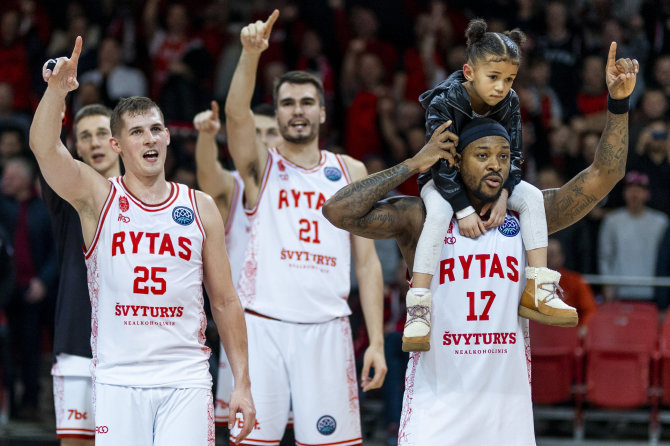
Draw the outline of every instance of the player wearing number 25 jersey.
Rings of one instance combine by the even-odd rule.
[[[103,209],[92,245],[86,253],[93,322],[92,327],[93,375],[96,383],[142,387],[211,387],[211,378],[208,371],[209,348],[205,347],[206,316],[204,312],[201,282],[202,276],[202,250],[204,235],[195,201],[195,192],[182,184],[170,183],[172,191],[167,201],[157,205],[147,205],[135,198],[125,187],[120,176],[111,180],[112,186],[108,199]]]

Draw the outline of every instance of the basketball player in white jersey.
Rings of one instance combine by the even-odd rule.
[[[92,308],[92,339],[96,445],[140,444],[145,445],[214,445],[214,418],[208,362],[209,349],[204,345],[206,321],[203,305],[202,284],[207,288],[214,318],[230,360],[236,383],[231,398],[231,415],[242,411],[245,423],[237,440],[241,440],[253,427],[255,415],[248,376],[246,330],[241,307],[232,282],[225,246],[224,226],[214,202],[208,195],[165,180],[164,162],[171,136],[158,106],[148,98],[134,97],[121,100],[110,119],[112,149],[122,158],[127,173],[111,180],[104,179],[91,167],[74,159],[60,141],[60,110],[68,92],[77,88],[77,65],[82,46],[82,37],[77,37],[71,58],[61,57],[51,73],[42,72],[48,79],[48,86],[36,111],[30,131],[30,145],[47,183],[77,210],[81,221]]]
[[[225,223],[226,237],[226,247],[230,261],[233,280],[236,285],[243,262],[250,229],[244,210],[243,199],[244,184],[238,172],[225,170],[218,159],[218,148],[216,142],[216,137],[221,128],[218,102],[212,101],[210,109],[197,114],[193,122],[198,134],[195,151],[197,180],[201,190],[213,198]],[[220,346],[219,367],[215,403],[215,425],[227,427],[229,414],[228,407],[233,383],[233,379],[223,346]],[[265,151],[272,147],[276,147],[282,140],[278,130],[273,108],[265,103],[254,108],[254,118],[257,140],[263,143],[258,145],[259,150]],[[292,417],[287,421],[292,425]]]
[[[535,445],[530,386],[529,334],[526,320],[518,317],[517,308],[523,287],[525,261],[517,216],[508,213],[505,223],[474,240],[460,237],[456,220],[445,224],[441,259],[431,284],[434,295],[432,314],[432,343],[439,348],[411,354],[406,374],[406,385],[398,445]],[[413,197],[396,197],[380,201],[386,194],[414,174],[424,171],[439,158],[449,158],[448,149],[459,151],[457,162],[468,196],[479,212],[497,197],[509,172],[509,137],[500,125],[486,118],[477,118],[457,136],[446,130],[451,122],[444,123],[416,156],[394,167],[370,176],[343,189],[326,203],[322,212],[337,226],[369,238],[395,238],[410,269],[425,215],[425,209],[420,199]],[[628,144],[628,97],[632,93],[639,68],[637,60],[621,59],[615,62],[616,43],[612,43],[606,69],[609,93],[607,121],[592,164],[560,189],[544,191],[549,233],[555,232],[579,220],[603,198],[624,175]]]
[[[250,104],[260,55],[267,47],[271,28],[278,15],[276,10],[267,21],[247,25],[241,32],[242,52],[230,87],[225,109],[229,149],[245,185],[245,204],[251,231],[238,288],[245,309],[250,347],[250,372],[257,413],[257,425],[243,444],[276,445],[280,443],[291,404],[294,414],[294,432],[296,444],[348,446],[362,444],[356,373],[347,300],[350,289],[350,260],[352,252],[360,288],[361,301],[371,344],[364,357],[362,385],[364,391],[381,386],[386,370],[383,351],[381,266],[372,241],[352,236],[327,222],[320,211],[323,203],[340,188],[366,174],[363,163],[318,148],[319,125],[325,121],[323,88],[319,79],[305,72],[290,72],[280,77],[275,89],[275,110],[283,143],[268,150],[258,152]],[[371,366],[375,377],[369,377]]]

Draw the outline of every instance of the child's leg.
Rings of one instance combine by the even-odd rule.
[[[428,351],[430,347],[430,322],[431,300],[430,284],[439,259],[445,227],[451,220],[453,212],[449,204],[436,189],[431,179],[422,189],[421,193],[426,209],[426,219],[417,245],[413,267],[413,279],[412,288],[408,291],[406,299],[407,317],[403,333],[403,341],[402,348],[404,352],[415,351]]]
[[[526,273],[527,282],[521,298],[519,309],[519,314],[523,317],[549,325],[566,326],[575,326],[578,322],[578,316],[576,310],[566,304],[561,300],[560,273],[547,268],[547,256],[548,234],[544,206],[544,199],[541,191],[528,183],[521,181],[514,189],[508,200],[508,208],[519,212],[521,234],[527,254],[528,262]]]
[[[449,224],[453,216],[453,211],[450,204],[445,200],[435,187],[434,183],[431,179],[421,190],[421,197],[426,208],[426,217],[422,231],[417,244],[413,267],[412,284],[413,288],[429,288],[432,277],[438,263],[442,245],[442,239],[444,234],[445,226]]]
[[[527,254],[528,265],[534,267],[547,267],[547,257],[548,235],[544,204],[543,194],[539,189],[522,180],[514,189],[507,202],[510,209],[518,212],[520,218],[521,234]]]

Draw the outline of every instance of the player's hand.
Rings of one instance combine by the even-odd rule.
[[[475,212],[463,218],[458,220],[459,233],[463,236],[475,239],[486,232],[486,229],[478,214]]]
[[[77,89],[79,85],[77,79],[77,67],[82,47],[82,39],[80,35],[76,39],[74,48],[71,57],[61,57],[56,59],[56,65],[52,70],[47,68],[49,61],[45,62],[42,72],[44,80],[48,82],[49,88],[59,89],[66,93]]]
[[[486,204],[482,209],[480,216],[485,215],[490,210],[489,220],[483,225],[487,230],[493,228],[500,226],[504,221],[507,210],[508,190],[503,188],[501,194],[495,202]]]
[[[193,122],[195,129],[199,132],[214,136],[218,133],[221,127],[221,124],[219,116],[219,104],[215,101],[211,101],[211,109],[198,113],[194,118]]]
[[[606,72],[606,81],[610,96],[614,99],[623,99],[631,95],[635,86],[636,81],[636,77],[639,71],[639,64],[636,59],[622,58],[615,60],[616,55],[617,43],[612,41],[607,59]]]
[[[449,120],[438,127],[434,132],[431,138],[417,154],[412,157],[412,161],[417,164],[419,172],[425,172],[440,159],[446,159],[450,166],[454,165],[455,159],[451,152],[455,150],[455,146],[458,142],[458,136],[447,130],[453,121]]]
[[[383,347],[377,347],[369,346],[364,353],[363,364],[361,375],[361,387],[364,392],[374,389],[380,388],[383,384],[387,371],[387,367],[385,359]],[[371,367],[374,368],[374,376],[370,378],[370,371]]]
[[[269,38],[274,24],[279,16],[279,12],[276,8],[264,23],[259,20],[246,26],[241,30],[240,39],[244,50],[251,53],[260,53],[267,49],[269,45]]]
[[[243,425],[240,432],[234,439],[234,443],[238,444],[248,436],[254,427],[256,422],[256,413],[249,385],[241,388],[236,385],[231,395],[229,407],[229,414],[228,425],[231,432],[237,421],[236,417],[237,413],[241,413],[243,418]]]
[[[47,288],[45,284],[38,278],[32,278],[30,281],[29,286],[25,294],[25,301],[32,304],[40,302],[46,297],[47,292]]]

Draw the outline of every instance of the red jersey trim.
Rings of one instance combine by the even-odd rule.
[[[267,163],[261,184],[259,190],[258,196],[254,207],[250,209],[245,209],[245,214],[248,216],[253,216],[257,211],[264,192],[267,186],[268,182],[269,175],[271,171],[274,160],[273,153],[277,153],[275,149],[270,149],[268,158]]]
[[[110,192],[108,196],[106,201],[101,210],[99,219],[94,236],[93,240],[89,249],[86,249],[85,242],[83,245],[83,251],[86,259],[88,259],[94,250],[96,246],[105,220],[112,203],[116,194],[116,189],[110,181]]]
[[[203,246],[206,236],[203,225],[202,225],[196,198],[194,190],[189,188],[188,191],[189,198],[193,207],[195,216],[195,220],[198,227],[203,237]]]
[[[247,437],[240,444],[239,442],[240,446],[253,446],[264,445],[279,446],[281,440],[259,440],[251,439]],[[236,438],[232,435],[229,436],[231,443]]]
[[[272,148],[268,150],[276,155],[288,165],[293,168],[304,173],[313,173],[317,172],[325,165],[327,161],[327,157],[322,150],[319,151],[320,159],[318,163],[315,167],[308,169],[299,166],[293,163],[286,158],[282,156],[276,148]]]
[[[235,214],[237,210],[237,204],[239,195],[241,191],[241,188],[238,181],[234,175],[234,186],[233,195],[231,199],[231,205],[228,217],[225,223],[225,235],[229,235],[229,233],[233,223]]]
[[[351,176],[345,162],[339,154],[334,154],[336,159],[340,165],[344,175],[347,182],[347,184],[351,184],[352,180],[351,181]]]
[[[77,439],[92,440],[96,437],[95,436],[94,434],[87,435],[89,434],[57,434],[57,438],[60,439]]]
[[[157,204],[149,204],[145,203],[131,193],[125,185],[122,177],[117,177],[116,180],[123,190],[130,198],[133,202],[143,210],[149,212],[154,212],[161,211],[168,208],[175,202],[178,197],[179,193],[179,185],[173,182],[169,182],[171,189],[170,194],[166,200],[161,203]]]

